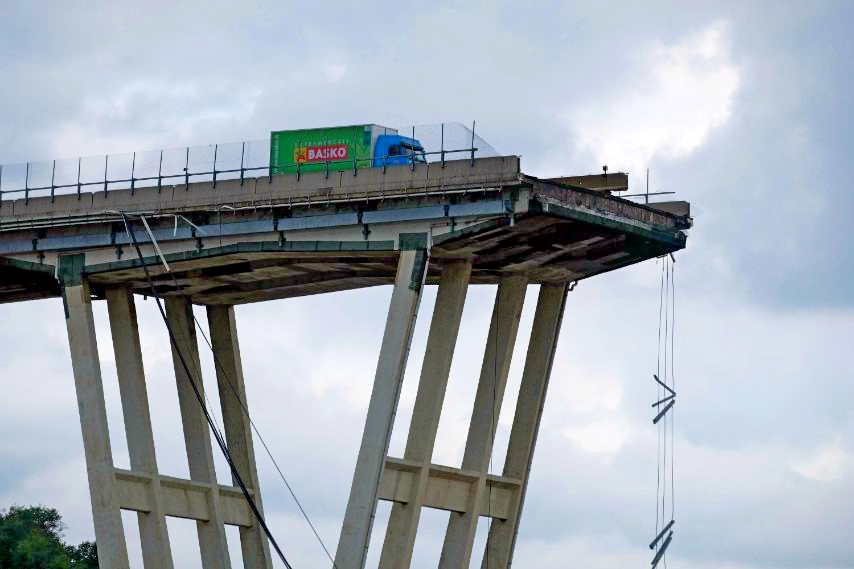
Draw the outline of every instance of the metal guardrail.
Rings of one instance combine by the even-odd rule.
[[[76,194],[79,198],[84,193],[125,189],[133,191],[137,188],[184,184],[189,189],[190,182],[212,182],[215,188],[217,181],[253,179],[270,176],[269,138],[251,141],[79,158],[6,165],[0,165],[0,209],[4,200],[37,197]],[[397,130],[420,140],[425,151],[417,154],[427,162],[444,162],[450,156],[476,157],[497,156],[497,152],[474,132],[474,122],[471,129],[459,123],[444,123]],[[361,167],[370,167],[374,158],[325,161],[325,172],[345,170],[339,166],[345,162],[356,174]],[[291,167],[298,178],[302,173],[301,166],[297,164]]]

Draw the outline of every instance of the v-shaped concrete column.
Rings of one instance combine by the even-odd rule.
[[[486,481],[490,455],[516,338],[528,280],[526,276],[503,277],[499,285],[488,335],[480,377],[462,465],[462,469],[478,472],[479,476],[474,491],[470,493],[471,504],[465,513],[451,512],[439,565],[441,569],[468,569]]]
[[[370,402],[347,507],[336,554],[335,563],[337,569],[363,569],[376,508],[378,492],[395,416],[417,311],[420,300],[426,265],[426,250],[401,250]]]
[[[436,436],[471,272],[471,261],[462,260],[449,262],[443,271],[439,286],[430,329],[404,457],[408,460],[419,461],[421,465],[408,503],[394,503],[388,525],[379,566],[383,569],[409,568],[424,498]]]
[[[101,372],[89,287],[81,277],[84,255],[75,255],[60,259],[60,272],[63,282],[63,298],[66,315],[66,323],[80,418],[95,533],[98,548],[100,569],[128,569],[129,565],[113,463]]]
[[[186,297],[173,296],[166,299],[167,317],[176,342],[172,349],[185,442],[191,480],[215,484],[216,478],[209,427],[193,388],[193,383],[202,395],[204,391],[191,303]],[[208,509],[210,517],[208,521],[196,520],[203,569],[230,569],[230,559],[223,522],[219,492],[207,492]]]
[[[151,512],[137,512],[143,560],[146,569],[171,569],[173,565],[158,471],[138,329],[137,316],[133,295],[128,288],[111,288],[106,291],[107,303],[127,440],[131,469],[151,475]]]
[[[521,487],[511,504],[511,514],[505,519],[493,519],[482,564],[482,569],[508,569],[511,563],[538,431],[541,419],[567,296],[567,284],[543,284],[541,285],[512,429],[503,471],[505,477],[521,480]]]
[[[215,362],[225,435],[228,447],[236,468],[244,482],[253,493],[253,500],[261,513],[263,510],[253,447],[251,427],[249,418],[234,310],[233,306],[208,306],[207,311]],[[244,566],[248,568],[268,569],[272,567],[272,563],[267,538],[259,523],[255,522],[251,527],[240,527],[240,539]]]

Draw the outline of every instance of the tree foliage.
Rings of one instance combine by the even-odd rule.
[[[42,506],[28,507],[13,506],[7,511],[0,510],[0,569],[98,569],[97,550],[94,542],[84,542],[78,545],[71,545],[64,543],[62,533],[65,528],[60,515],[55,509]]]

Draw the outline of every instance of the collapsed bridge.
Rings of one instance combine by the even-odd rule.
[[[261,499],[247,417],[234,307],[240,304],[384,285],[393,289],[367,417],[335,561],[339,569],[363,568],[378,499],[394,502],[379,567],[398,568],[410,565],[421,507],[451,511],[440,567],[469,567],[478,517],[493,518],[483,567],[509,567],[561,319],[571,283],[683,249],[691,220],[687,202],[639,204],[613,195],[626,187],[626,175],[612,174],[546,180],[523,174],[518,156],[497,156],[343,171],[317,171],[274,176],[166,184],[0,201],[0,303],[63,296],[80,415],[101,568],[125,568],[128,562],[120,510],[138,511],[145,568],[173,566],[165,515],[197,520],[204,568],[226,568],[228,561],[223,523],[239,526],[245,566],[272,567],[268,542],[239,488],[216,482],[209,431],[189,386],[194,379],[180,360],[199,361],[191,305],[206,305],[217,368],[226,438],[238,471],[260,509]],[[190,473],[189,481],[158,474],[133,297],[154,294],[163,298],[175,340],[172,346]],[[462,468],[430,463],[467,289],[469,285],[498,284]],[[493,440],[527,285],[541,285],[504,471],[499,475],[487,472]],[[422,288],[439,286],[404,457],[386,455]],[[113,467],[91,303],[102,300],[108,305],[132,469]]]

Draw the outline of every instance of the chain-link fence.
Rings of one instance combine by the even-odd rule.
[[[251,141],[76,158],[0,165],[0,200],[22,199],[125,189],[186,185],[192,183],[263,177],[270,175],[270,138]],[[418,152],[417,161],[442,162],[447,160],[472,159],[499,155],[494,149],[474,132],[475,123],[470,128],[460,123],[444,123],[395,129],[399,135],[416,139],[423,146],[423,153]],[[347,160],[347,166],[355,169],[370,167],[375,164],[375,157],[365,161]],[[278,173],[300,174],[299,163],[286,168],[277,167]],[[340,170],[343,164],[332,160],[325,162],[327,169]]]

